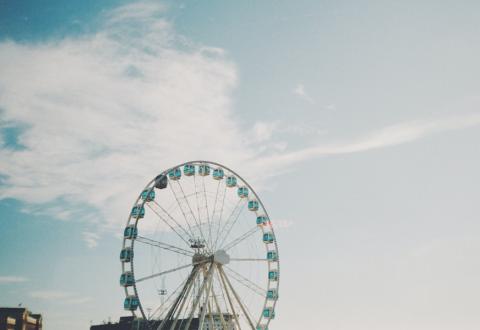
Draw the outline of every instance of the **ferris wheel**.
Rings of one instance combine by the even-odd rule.
[[[191,161],[165,170],[148,183],[138,196],[132,208],[124,231],[122,249],[120,255],[122,270],[120,281],[126,295],[124,306],[138,320],[144,320],[150,329],[159,330],[201,329],[216,330],[238,330],[243,329],[266,330],[275,315],[275,308],[278,297],[280,264],[276,237],[267,211],[259,197],[248,183],[232,170],[220,164],[207,161]]]

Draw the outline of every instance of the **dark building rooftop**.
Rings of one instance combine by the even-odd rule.
[[[32,314],[27,308],[19,307],[12,308],[8,307],[0,308],[0,329],[2,330],[6,329],[11,330],[42,330],[42,318],[41,314]]]
[[[108,323],[97,325],[92,325],[89,330],[156,330],[159,325],[160,325],[161,321],[157,320],[146,321],[142,319],[136,319],[132,316],[128,316],[124,317],[121,317],[118,323]],[[199,325],[199,318],[193,318],[189,330],[197,330]],[[182,320],[178,320],[174,330],[179,330]],[[173,321],[169,321],[166,325],[165,329],[169,329]],[[182,325],[185,326],[185,324]]]

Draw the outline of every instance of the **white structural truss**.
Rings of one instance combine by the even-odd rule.
[[[280,267],[277,242],[270,217],[259,197],[248,183],[235,172],[220,164],[207,161],[191,161],[165,170],[147,184],[138,196],[128,217],[120,256],[122,267],[120,283],[124,288],[126,296],[123,307],[140,320],[148,320],[152,330],[206,329],[211,330],[238,330],[242,329],[265,330],[275,316],[275,308],[278,298]]]

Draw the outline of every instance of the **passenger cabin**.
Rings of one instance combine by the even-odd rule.
[[[174,168],[176,169],[171,169],[168,173],[168,175],[169,179],[174,180],[179,180],[181,178],[181,174],[182,174],[180,169],[178,168]]]
[[[277,300],[278,298],[278,293],[277,289],[269,289],[267,292],[267,299],[270,300]]]
[[[263,314],[262,312],[263,317],[270,319],[274,319],[275,317],[275,312],[273,308],[274,307],[266,307],[265,309],[264,307]]]
[[[120,285],[124,287],[128,287],[133,285],[134,283],[134,277],[132,272],[128,271],[127,271],[120,275]]]
[[[267,254],[267,259],[270,261],[276,261],[278,260],[278,256],[276,251],[268,251]]]
[[[241,198],[247,198],[248,196],[248,188],[246,187],[239,187],[237,191],[238,196]]]
[[[122,249],[120,253],[120,260],[123,262],[130,262],[133,258],[133,249],[129,247]]]
[[[267,244],[272,243],[273,243],[275,239],[273,233],[269,232],[263,234],[263,242]]]
[[[277,270],[272,270],[270,271],[269,271],[268,275],[268,279],[272,281],[278,281],[278,279],[279,275]]]
[[[257,200],[250,200],[248,203],[248,209],[251,211],[257,211],[259,208],[259,204]]]
[[[256,330],[268,330],[268,326],[264,325],[258,325],[256,328]]]
[[[189,176],[191,176],[195,174],[195,166],[191,164],[188,164],[184,165],[184,175]]]
[[[138,232],[138,231],[135,225],[128,225],[124,230],[124,238],[129,239],[136,239]]]
[[[138,308],[139,304],[139,300],[136,296],[130,295],[131,296],[127,296],[124,301],[124,308],[125,310],[134,311]]]
[[[140,205],[137,205],[133,207],[131,213],[131,217],[136,218],[143,218],[145,215],[145,209],[144,207]]]
[[[147,201],[145,202],[150,202],[154,200],[155,198],[155,191],[152,189],[145,189],[141,194],[141,199]]]
[[[167,187],[168,183],[168,179],[166,175],[162,174],[159,174],[155,179],[154,187],[158,189],[164,189]]]
[[[213,177],[215,180],[219,180],[223,179],[224,175],[224,173],[223,169],[219,168],[218,168],[213,171]]]
[[[268,219],[266,216],[258,216],[256,219],[256,223],[258,226],[262,226],[267,224],[269,220]]]
[[[226,181],[227,188],[228,187],[235,187],[237,184],[237,178],[234,176],[227,176]]]
[[[201,164],[199,167],[199,175],[204,176],[208,176],[210,173],[210,166],[206,164]]]

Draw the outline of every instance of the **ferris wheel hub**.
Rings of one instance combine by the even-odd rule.
[[[213,258],[214,262],[215,262],[221,265],[225,265],[229,263],[230,261],[230,256],[223,250],[219,250],[214,253]]]

